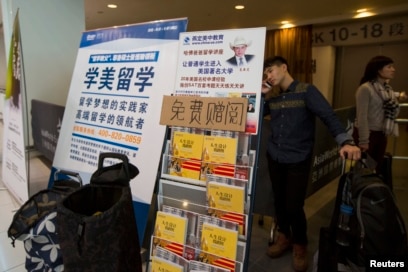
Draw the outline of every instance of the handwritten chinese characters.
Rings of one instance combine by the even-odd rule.
[[[238,97],[232,97],[228,98],[224,97],[202,97],[180,96],[163,96],[163,103],[160,124],[164,125],[189,127],[238,131],[245,131],[246,116],[246,112],[248,101],[246,98]]]

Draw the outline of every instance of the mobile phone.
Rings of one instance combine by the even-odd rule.
[[[266,87],[271,88],[272,88],[272,85],[267,81],[265,81],[264,84]]]

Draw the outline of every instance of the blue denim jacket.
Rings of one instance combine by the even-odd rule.
[[[265,105],[264,114],[270,114],[271,135],[268,140],[268,152],[273,160],[283,163],[295,163],[300,162],[310,157],[312,153],[314,144],[315,124],[315,116],[319,117],[328,128],[331,134],[339,145],[348,140],[352,140],[351,136],[347,134],[344,128],[330,105],[324,97],[316,87],[310,84],[306,84],[298,85],[305,87],[296,88],[299,82],[296,80],[291,83],[288,89],[282,92],[277,96],[265,101]]]

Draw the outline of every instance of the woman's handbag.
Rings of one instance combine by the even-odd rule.
[[[99,158],[98,169],[92,176],[89,184],[71,194],[58,205],[58,223],[60,244],[64,262],[65,271],[142,271],[142,266],[137,228],[129,182],[139,173],[138,169],[128,162],[128,158],[122,154],[110,153],[102,153]],[[118,159],[123,162],[104,167],[104,159]]]

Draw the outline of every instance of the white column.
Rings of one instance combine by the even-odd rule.
[[[335,47],[331,46],[316,46],[312,48],[312,57],[315,61],[316,66],[316,70],[313,76],[313,83],[321,92],[332,105],[333,100],[334,77],[335,65]]]
[[[31,108],[30,103],[33,98],[60,105],[64,105],[68,92],[72,74],[79,46],[81,35],[85,28],[84,0],[1,0],[3,21],[3,25],[5,48],[5,58],[8,59],[8,55],[13,24],[16,13],[18,9],[19,14],[24,66],[25,85],[29,108],[29,113]],[[7,61],[1,61],[0,65],[7,65]],[[5,86],[5,82],[0,82],[0,86]]]

